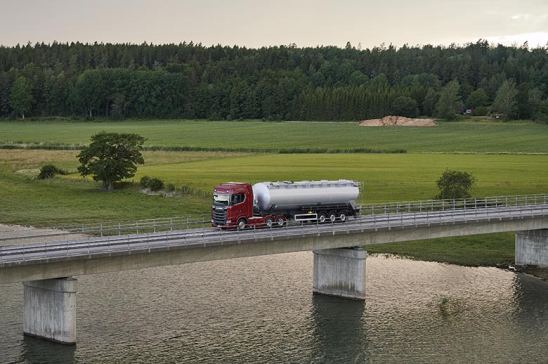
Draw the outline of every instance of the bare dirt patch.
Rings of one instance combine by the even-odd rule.
[[[418,118],[410,118],[399,116],[390,115],[384,117],[380,119],[372,119],[360,121],[359,124],[361,126],[400,126],[423,127],[432,127],[437,125],[434,119]]]

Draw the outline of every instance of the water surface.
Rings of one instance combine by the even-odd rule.
[[[230,362],[282,362],[307,363],[346,362],[350,363],[385,362],[548,362],[548,283],[533,277],[493,268],[475,268],[370,255],[367,262],[367,298],[366,303],[312,294],[312,253],[294,253],[280,255],[229,260],[78,277],[79,285],[77,317],[78,345],[70,347],[22,336],[22,284],[1,285],[0,308],[0,363],[137,363],[188,362],[207,363]]]

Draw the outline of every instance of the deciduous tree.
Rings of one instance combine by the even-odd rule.
[[[82,164],[77,168],[82,176],[92,175],[94,180],[102,182],[103,188],[109,191],[113,189],[114,183],[123,179],[133,177],[136,172],[138,164],[144,164],[144,159],[141,152],[145,138],[136,134],[127,134],[109,133],[101,132],[91,137],[91,141],[90,145],[82,150],[78,156],[79,162]]]
[[[474,175],[464,171],[450,170],[446,170],[437,181],[437,185],[439,189],[439,194],[435,197],[438,199],[459,199],[468,198],[471,196],[470,191],[475,181]]]
[[[17,114],[21,115],[22,119],[25,119],[25,115],[31,110],[33,98],[32,95],[32,86],[25,76],[21,76],[17,78],[12,87],[10,95],[10,104],[13,109]]]
[[[518,91],[515,84],[514,80],[505,80],[499,88],[492,106],[491,111],[495,113],[501,113],[506,120],[513,117],[516,110],[517,103],[516,96],[518,95]]]
[[[436,116],[442,118],[446,119],[451,120],[455,119],[457,114],[462,106],[462,103],[460,98],[459,93],[460,86],[458,80],[453,80],[446,85],[442,90],[439,98],[436,105]]]

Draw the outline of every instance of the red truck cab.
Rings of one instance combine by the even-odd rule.
[[[228,182],[215,187],[213,195],[212,216],[211,222],[214,227],[237,227],[243,228],[248,224],[249,219],[253,217],[253,195],[252,186],[246,183]]]
[[[287,222],[286,217],[281,215],[273,215],[268,213],[263,215],[258,212],[254,214],[254,200],[253,189],[251,185],[247,183],[229,182],[216,186],[213,192],[212,219],[211,220],[212,226],[227,229],[261,228],[272,227],[276,224],[277,227],[283,227]]]

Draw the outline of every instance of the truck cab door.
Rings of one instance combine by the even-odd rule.
[[[235,194],[231,195],[231,201],[230,201],[233,218],[237,219],[243,216],[244,217],[248,218],[250,217],[248,213],[247,214],[246,204],[247,200],[246,202],[245,194],[243,193],[238,193],[240,194]]]

